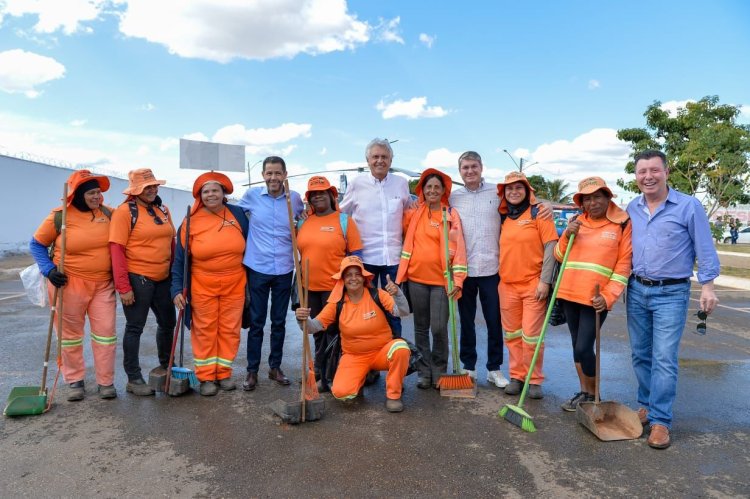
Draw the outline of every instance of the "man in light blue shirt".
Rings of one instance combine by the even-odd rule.
[[[285,161],[276,155],[264,159],[262,166],[266,186],[247,189],[239,205],[249,216],[249,232],[243,264],[248,268],[248,280],[250,292],[250,327],[248,332],[247,349],[248,366],[246,379],[242,388],[247,391],[255,390],[257,383],[264,329],[267,314],[269,293],[271,297],[271,328],[268,378],[286,387],[290,382],[281,369],[287,308],[289,304],[294,263],[287,204],[283,183],[287,176]],[[303,209],[303,204],[298,193],[290,191],[294,217],[299,216]]]
[[[647,150],[635,156],[636,183],[643,194],[630,202],[627,209],[632,225],[633,271],[629,280],[627,296],[627,320],[632,353],[632,363],[638,383],[639,416],[643,425],[650,424],[649,446],[659,449],[667,448],[671,444],[672,408],[676,395],[679,344],[686,322],[694,262],[698,261],[697,279],[701,285],[700,309],[710,314],[718,303],[712,282],[719,274],[720,267],[705,210],[698,200],[669,188],[666,183],[668,172],[666,157],[661,151]]]

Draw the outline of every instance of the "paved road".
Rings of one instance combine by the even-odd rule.
[[[665,451],[650,450],[644,440],[602,443],[558,407],[577,388],[566,326],[550,329],[545,357],[545,399],[527,404],[540,431],[530,435],[496,417],[497,409],[513,400],[484,382],[485,372],[480,368],[480,387],[477,399],[457,401],[441,398],[434,390],[418,391],[414,375],[406,381],[404,413],[385,413],[383,381],[365,390],[364,398],[349,406],[330,400],[324,420],[299,426],[282,425],[267,406],[276,399],[294,400],[298,390],[276,386],[264,377],[266,366],[262,365],[260,387],[253,393],[235,391],[204,399],[196,394],[175,399],[163,396],[142,399],[126,394],[119,350],[117,375],[118,399],[106,402],[95,397],[93,373],[89,369],[86,401],[66,403],[64,387],[49,414],[16,419],[0,418],[0,497],[79,496],[285,497],[314,496],[615,497],[621,496],[704,497],[750,497],[750,406],[747,395],[750,384],[750,291],[719,290],[723,307],[709,319],[707,336],[694,335],[695,317],[687,324],[680,355],[680,378],[673,446]],[[0,398],[4,401],[13,386],[37,384],[48,312],[29,306],[23,297],[8,298],[19,291],[17,282],[0,282]],[[630,365],[623,306],[619,304],[604,324],[602,392],[606,398],[634,406],[635,382]],[[283,368],[296,377],[301,336],[290,313]],[[157,363],[151,322],[144,334],[142,364],[146,371]],[[234,377],[239,383],[245,366],[244,335]],[[412,336],[411,319],[405,322],[406,337]]]

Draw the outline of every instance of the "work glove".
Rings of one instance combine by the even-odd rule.
[[[55,287],[60,288],[66,285],[68,281],[67,276],[63,273],[58,271],[56,266],[48,274],[48,279]]]

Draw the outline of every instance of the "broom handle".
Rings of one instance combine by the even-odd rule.
[[[68,186],[66,182],[64,189],[62,212],[60,256],[60,261],[58,267],[59,273],[64,273],[64,263],[66,250],[67,230],[67,202]],[[58,294],[57,317],[57,354],[58,376],[62,365],[62,345],[63,323],[63,304],[64,290],[61,290]]]
[[[558,291],[566,266],[569,254],[575,238],[575,234],[571,234],[569,240],[553,291],[549,301],[541,333],[540,333],[524,384],[519,400],[518,407],[522,407],[524,401],[526,396],[533,371],[549,325],[549,321],[554,304]]]
[[[595,351],[596,359],[595,384],[595,403],[597,406],[600,402],[600,332],[601,320],[600,313],[597,309],[595,317],[595,330],[596,352]],[[600,286],[597,282],[595,285],[595,296],[599,296],[600,292]]]
[[[458,351],[458,343],[456,331],[455,304],[455,300],[450,296],[448,297],[449,313],[450,329],[453,370],[454,374],[463,374],[459,366],[460,361]],[[444,252],[449,296],[453,291],[454,285],[450,262],[448,227],[447,216],[447,208],[442,206],[442,224],[443,232]]]
[[[185,304],[184,308],[186,309],[188,305],[188,290],[189,282],[188,278],[189,264],[189,246],[190,224],[191,205],[188,204],[185,222],[185,246],[183,268],[183,296],[185,300]],[[180,338],[179,367],[183,368],[183,357],[185,329],[185,317],[183,314],[183,319],[181,323],[179,332]]]

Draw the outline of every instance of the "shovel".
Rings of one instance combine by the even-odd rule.
[[[10,417],[41,414],[49,410],[46,381],[49,363],[54,320],[56,311],[58,312],[58,337],[62,338],[62,294],[59,288],[55,287],[52,301],[50,305],[50,316],[44,358],[41,386],[13,387],[10,393],[3,414]],[[62,221],[60,233],[61,237],[61,255],[58,270],[64,273],[64,260],[66,245],[66,225],[68,185],[66,182],[63,189]],[[60,345],[58,340],[58,356],[60,351]]]
[[[580,402],[576,409],[576,419],[599,439],[603,441],[610,441],[636,439],[642,435],[643,427],[636,412],[624,405],[613,401],[600,401],[600,315],[597,310],[595,321],[596,347],[595,402]],[[595,295],[599,296],[599,284],[595,288]]]

